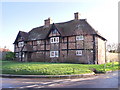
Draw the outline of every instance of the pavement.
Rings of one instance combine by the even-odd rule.
[[[94,71],[93,73],[82,74],[74,75],[19,75],[5,74],[0,74],[0,77],[4,77],[13,78],[72,78],[76,77],[81,78],[89,77],[95,75]]]
[[[2,88],[21,88],[19,89],[26,88],[118,88],[118,87],[120,84],[118,81],[118,79],[120,76],[119,77],[118,71],[114,71],[114,72],[104,74],[94,75],[93,77],[89,77],[83,78],[78,77],[63,79],[65,78],[21,78],[23,77],[19,78],[9,78],[3,77],[2,80]],[[120,74],[120,70],[119,72]]]

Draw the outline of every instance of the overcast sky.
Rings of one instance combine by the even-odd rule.
[[[1,24],[2,28],[0,28],[0,47],[4,48],[3,47],[5,46],[11,50],[13,51],[14,47],[13,48],[13,43],[17,35],[20,30],[23,31],[27,32],[31,30],[33,28],[44,25],[44,20],[48,18],[49,17],[51,17],[52,21],[55,23],[68,21],[74,19],[74,14],[75,12],[79,12],[81,14],[80,17],[82,19],[87,19],[88,23],[96,30],[104,36],[108,41],[112,43],[113,42],[117,43],[118,41],[118,1],[120,0],[76,0],[72,1],[65,0],[67,1],[61,0],[56,2],[52,0],[50,1],[49,2],[44,0],[44,2],[41,0],[37,1],[39,0],[29,0],[29,3],[28,0],[19,0],[16,2],[13,0],[10,3],[10,0],[2,0],[2,2],[0,2],[0,7],[2,7],[2,12],[0,19],[2,19]]]

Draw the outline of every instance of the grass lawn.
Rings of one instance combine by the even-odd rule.
[[[5,74],[9,74],[24,75],[65,75],[80,74],[90,73],[93,72],[89,69],[91,68],[95,68],[99,71],[103,71],[106,70],[104,71],[118,70],[119,63],[118,62],[114,62],[114,64],[112,67],[112,63],[107,63],[106,66],[105,70],[104,68],[104,64],[99,65],[89,64],[77,64],[61,63],[50,63],[34,62],[23,62],[7,61],[1,61],[0,59],[1,64],[2,62],[2,66],[0,66],[1,69],[2,67],[2,73]]]

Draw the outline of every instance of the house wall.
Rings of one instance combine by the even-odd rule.
[[[64,37],[60,38],[60,43],[54,44],[46,43],[46,50],[47,50],[49,51],[45,51],[45,57],[46,55],[45,60],[48,62],[66,62],[81,63],[93,63],[93,52],[91,52],[93,48],[92,41],[93,43],[93,39],[91,35],[90,37],[88,34],[88,38],[86,35],[85,40],[86,41],[76,41],[76,36],[66,37]],[[55,58],[50,58],[50,53],[51,49],[53,51],[59,51],[59,56],[58,58],[54,57]],[[83,51],[83,55],[81,56],[76,56],[76,50],[78,49]],[[91,50],[84,50],[84,48],[89,49]],[[68,37],[68,42],[67,40]],[[48,39],[47,42],[49,41]]]
[[[63,55],[66,60],[65,59],[66,62],[79,63],[93,63],[93,40],[92,36],[88,35],[84,35],[84,40],[76,40],[76,36],[74,36],[68,37],[68,54],[67,56],[65,51],[63,51],[64,54]],[[82,55],[80,56],[76,56],[76,51],[78,50],[82,50]]]
[[[32,45],[33,49],[33,53],[32,51],[31,56],[30,58],[29,55],[26,54],[25,56],[25,60],[23,61],[30,61],[47,62],[64,62],[81,63],[91,63],[95,62],[93,60],[93,36],[89,35],[84,35],[84,40],[76,40],[76,36],[64,37],[60,37],[59,43],[50,43],[50,38],[49,38],[46,40],[38,40],[40,41],[39,45],[35,39],[35,41],[31,41],[27,42],[27,44]],[[59,51],[59,57],[57,57],[51,58],[50,55],[50,51]],[[82,55],[80,56],[76,56],[76,50],[82,50]],[[49,37],[55,36],[59,36],[58,32],[56,35],[55,35],[51,33],[50,33]],[[22,49],[20,48],[18,48],[17,45],[15,51],[18,52]]]
[[[82,52],[82,56],[76,56],[76,50],[70,50],[69,49],[68,54],[67,56],[67,51],[61,51],[61,53],[60,58],[61,62],[65,62],[76,63],[84,63],[88,64],[89,62],[89,64],[92,63],[93,63],[93,53],[89,50],[83,50]]]
[[[28,41],[27,44],[31,45],[33,49],[33,51],[29,53],[30,52],[25,52],[25,56],[23,61],[33,61],[38,62],[36,61],[41,62],[64,62],[79,63],[83,63],[94,64],[96,60],[96,63],[100,64],[104,63],[105,58],[105,54],[104,49],[105,51],[104,41],[97,37],[97,38],[92,35],[84,35],[83,34],[84,38],[83,40],[76,40],[76,36],[62,37],[60,37],[60,33],[58,31],[56,34],[50,33],[48,37],[48,39],[44,40],[40,40]],[[59,51],[59,57],[50,57],[50,51]],[[59,43],[50,43],[50,38],[53,37],[57,37],[55,36],[59,37]],[[19,52],[22,50],[22,46],[21,48],[16,45],[15,46],[15,52]],[[82,50],[82,54],[81,56],[77,56],[76,53],[77,50]],[[39,41],[40,41],[40,43],[36,42]]]
[[[41,61],[39,62],[44,62],[45,60],[45,56],[43,51],[39,51],[41,52],[36,52],[32,53],[31,58],[32,61],[38,62]]]
[[[98,64],[102,64],[105,63],[105,57],[106,59],[105,54],[105,50],[106,52],[105,47],[105,41],[98,37],[98,46],[97,44],[98,50]]]

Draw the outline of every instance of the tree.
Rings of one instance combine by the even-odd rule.
[[[6,60],[14,60],[14,56],[15,56],[14,52],[7,52],[6,56],[5,57]]]
[[[111,43],[110,45],[110,42],[107,46],[107,51],[109,52],[116,53],[120,53],[120,43]]]
[[[120,43],[118,43],[117,52],[120,53]]]

